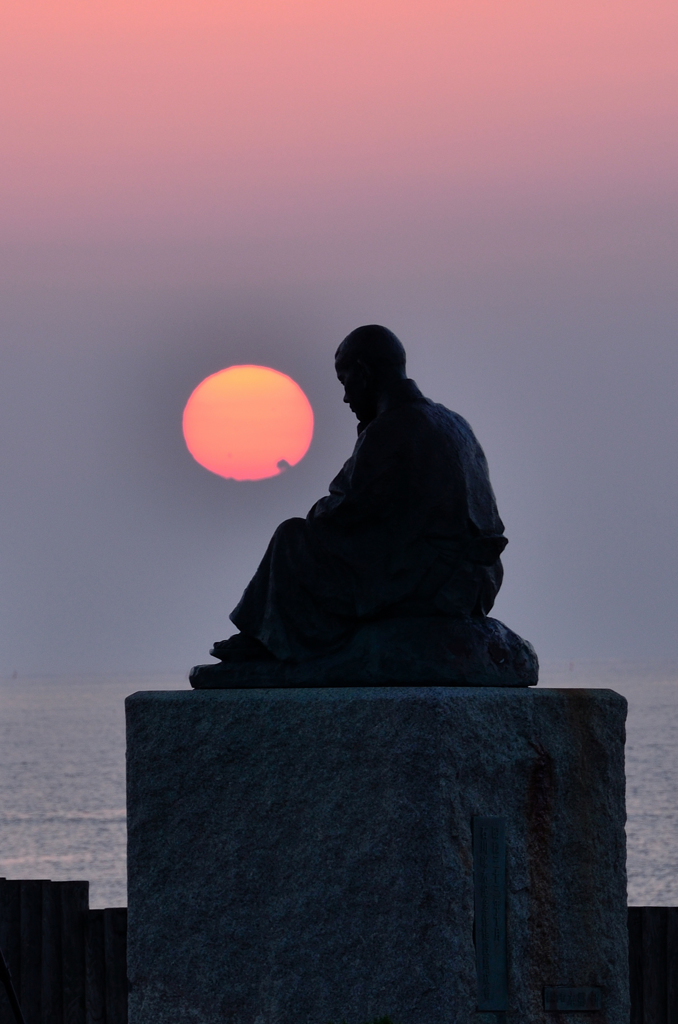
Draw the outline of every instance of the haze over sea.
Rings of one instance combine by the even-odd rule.
[[[17,678],[0,680],[0,784],[3,796],[0,812],[0,875],[11,878],[89,879],[91,907],[118,906],[126,904],[126,855],[124,696],[137,690],[186,688],[188,684],[179,675],[144,677]],[[678,905],[678,745],[675,740],[678,723],[678,663],[638,663],[611,661],[550,663],[543,666],[540,686],[608,687],[622,693],[628,698],[627,749],[628,868],[630,905]]]

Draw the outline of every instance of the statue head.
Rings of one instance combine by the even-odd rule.
[[[354,330],[342,341],[335,355],[335,367],[337,376],[344,388],[344,399],[363,425],[370,422],[377,413],[380,399],[386,393],[393,382],[406,378],[406,355],[403,345],[393,332],[380,325],[365,325]]]

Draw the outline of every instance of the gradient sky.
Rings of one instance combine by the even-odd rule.
[[[3,1],[0,43],[0,416],[2,423],[0,521],[0,672],[180,671],[205,658],[210,643],[232,632],[227,618],[280,519],[307,511],[351,451],[356,430],[333,375],[332,354],[342,337],[361,322],[383,322],[402,336],[411,372],[426,393],[467,416],[483,444],[510,541],[496,615],[532,640],[542,658],[676,658],[678,455],[677,239],[678,119],[678,5],[624,0],[388,0],[224,0]],[[309,455],[283,477],[248,485],[216,479],[193,462],[181,437],[181,410],[194,387],[207,375],[233,363],[263,363],[293,376],[313,402],[317,427]]]

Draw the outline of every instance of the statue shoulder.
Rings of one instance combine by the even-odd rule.
[[[480,449],[480,445],[470,423],[460,414],[439,403],[430,403],[432,410],[430,415],[437,425],[459,444],[476,449]]]
[[[443,435],[451,442],[457,445],[465,446],[469,445],[478,446],[478,442],[470,425],[464,417],[440,403],[435,402],[422,396],[420,400],[409,404],[396,411],[401,412],[401,422],[406,423],[409,428],[421,432],[422,436],[433,434],[438,436]]]
[[[461,415],[441,404],[427,398],[416,389],[416,394],[392,406],[369,423],[360,434],[352,458],[363,459],[386,452],[416,452],[418,457],[429,457],[435,459],[464,458],[464,454],[482,457],[482,451],[470,425]]]

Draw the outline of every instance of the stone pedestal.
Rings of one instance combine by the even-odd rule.
[[[128,699],[129,956],[130,1024],[355,1024],[388,1014],[396,1024],[478,1024],[506,1019],[506,1024],[567,1021],[576,1024],[628,1024],[623,747],[626,700],[610,690],[403,687],[393,688],[185,691],[138,693]]]

